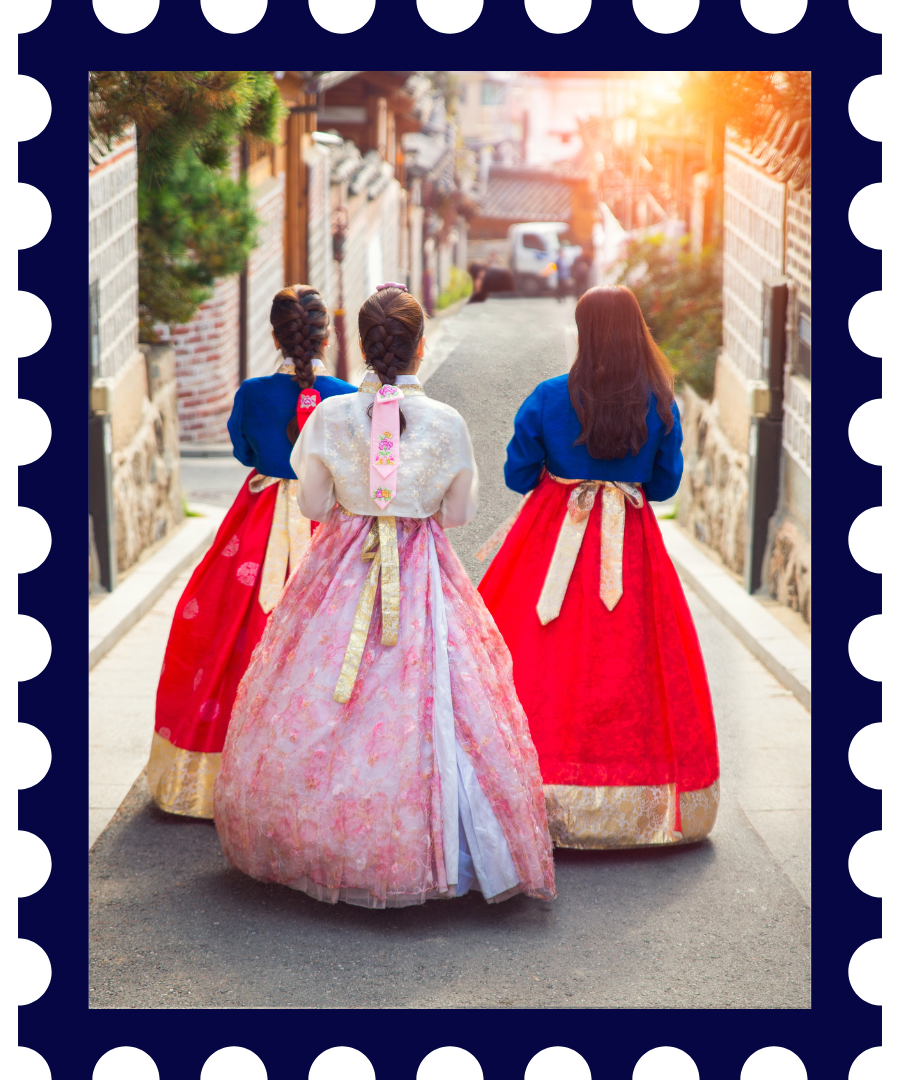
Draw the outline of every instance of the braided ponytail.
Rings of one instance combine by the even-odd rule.
[[[312,365],[315,359],[323,360],[325,343],[330,330],[327,307],[316,289],[309,285],[297,284],[283,289],[274,297],[270,314],[270,322],[284,357],[293,361],[295,372],[292,378],[301,390],[311,388],[315,380]],[[296,442],[299,433],[296,418],[292,417],[286,429],[287,436],[292,443]]]
[[[396,288],[384,288],[373,294],[361,306],[358,319],[359,332],[366,363],[376,373],[383,384],[395,385],[397,376],[407,371],[415,363],[416,352],[424,330],[424,319],[420,305],[407,291]],[[405,430],[405,418],[400,410],[400,432]],[[371,405],[367,414],[373,414]]]

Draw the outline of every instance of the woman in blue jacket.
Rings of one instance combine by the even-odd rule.
[[[577,303],[578,353],[570,373],[541,383],[519,408],[505,466],[506,486],[527,496],[517,516],[499,530],[478,556],[487,558],[492,542],[504,544],[478,587],[512,653],[516,691],[525,710],[541,766],[551,835],[556,845],[579,848],[631,847],[696,841],[708,835],[717,816],[719,772],[716,733],[705,668],[692,618],[649,502],[667,500],[677,492],[682,472],[681,431],[670,364],[652,339],[634,295],[622,286],[589,289]]]
[[[228,427],[237,460],[253,469],[224,520],[209,551],[194,572],[176,608],[157,693],[155,730],[148,767],[148,783],[158,805],[166,811],[194,817],[213,818],[213,789],[237,687],[288,576],[304,552],[315,524],[301,517],[296,499],[296,479],[288,460],[303,423],[320,399],[356,391],[357,387],[327,375],[323,360],[329,333],[328,311],[318,291],[305,284],[283,288],[274,298],[270,316],[275,344],[283,358],[275,374],[246,380],[237,391]]]

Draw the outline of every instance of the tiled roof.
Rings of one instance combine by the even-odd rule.
[[[556,178],[551,174],[530,170],[496,167],[489,172],[487,191],[482,202],[480,217],[506,219],[513,221],[569,221],[572,208],[571,184]]]
[[[773,115],[765,134],[753,144],[753,154],[763,168],[777,179],[795,190],[802,190],[810,187],[811,129],[810,114],[806,112],[793,114],[779,113]]]

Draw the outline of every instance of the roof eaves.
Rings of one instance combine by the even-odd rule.
[[[325,71],[308,80],[307,85],[307,92],[317,94],[336,86],[362,73],[361,71]]]

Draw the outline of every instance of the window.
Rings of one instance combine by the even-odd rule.
[[[546,251],[547,249],[543,238],[536,234],[523,234],[523,248],[541,251]]]
[[[500,105],[505,102],[505,96],[506,88],[505,84],[492,82],[482,82],[482,105],[491,106]]]
[[[811,315],[809,307],[801,303],[799,311],[796,356],[794,367],[794,373],[802,375],[811,380]]]

